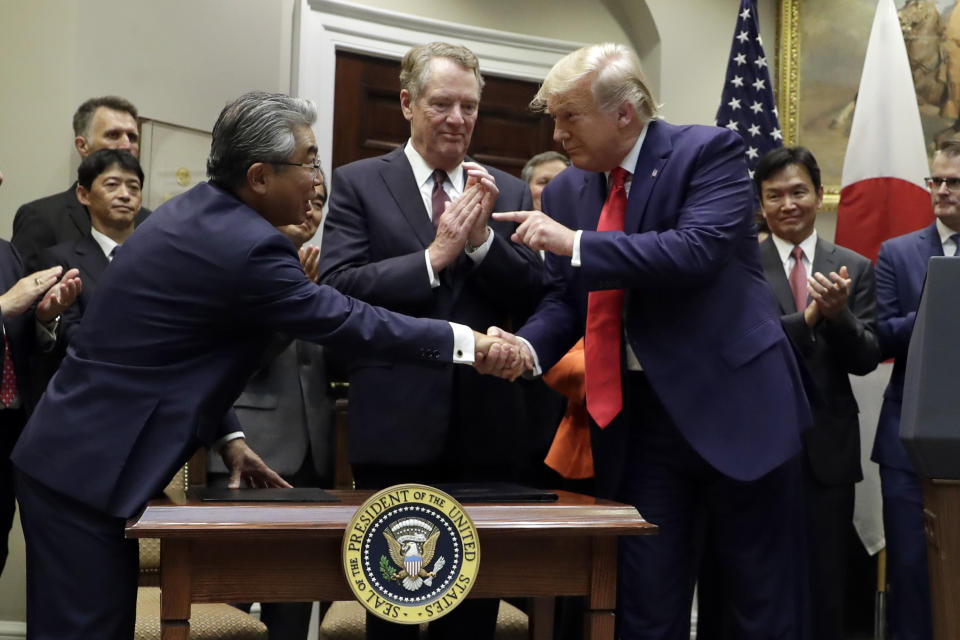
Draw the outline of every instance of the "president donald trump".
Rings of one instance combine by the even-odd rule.
[[[311,128],[317,113],[312,102],[277,94],[248,93],[225,107],[214,127],[207,169],[210,180],[165,203],[130,236],[104,274],[80,328],[13,453],[27,552],[28,627],[31,639],[133,638],[138,563],[136,541],[123,539],[125,519],[137,513],[201,444],[219,446],[234,486],[280,487],[288,485],[250,450],[230,408],[258,364],[263,349],[275,332],[388,359],[444,363],[473,361],[475,350],[489,347],[467,327],[437,320],[417,320],[359,302],[307,279],[292,242],[275,227],[304,221],[318,180],[317,146]],[[477,183],[447,213],[465,226],[474,224],[485,187]]]
[[[483,367],[509,377],[524,368],[548,370],[585,334],[586,406],[592,420],[592,440],[597,487],[601,495],[634,505],[647,520],[660,526],[659,534],[621,540],[618,598],[618,638],[689,639],[689,613],[697,563],[698,516],[706,515],[706,549],[722,568],[722,591],[739,639],[799,638],[802,630],[801,575],[794,560],[801,550],[802,521],[798,510],[800,431],[811,421],[797,365],[760,265],[752,214],[753,196],[741,138],[731,131],[707,126],[676,126],[656,118],[657,106],[645,83],[636,54],[620,44],[590,45],[566,56],[553,67],[532,104],[555,117],[555,135],[575,165],[556,176],[542,193],[543,212],[496,213],[493,218],[521,223],[513,238],[536,250],[546,250],[550,292],[519,332],[526,361],[516,368],[492,351]]]

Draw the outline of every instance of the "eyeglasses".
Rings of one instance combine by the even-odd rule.
[[[960,191],[960,178],[954,177],[949,178],[939,177],[926,177],[925,181],[928,187],[932,190],[938,190],[944,183],[950,192],[955,192]]]
[[[320,173],[321,165],[320,160],[318,159],[311,163],[296,163],[275,161],[270,163],[277,165],[296,166],[306,168],[312,171],[312,176],[315,180]]]

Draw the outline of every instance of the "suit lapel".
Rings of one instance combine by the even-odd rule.
[[[604,173],[588,173],[585,178],[579,194],[580,200],[579,211],[584,213],[583,228],[587,230],[596,230],[607,194],[607,182]]]
[[[74,250],[77,266],[83,271],[84,279],[89,280],[88,285],[95,285],[99,278],[107,267],[109,263],[101,248],[91,236],[87,236],[77,241],[74,245]]]
[[[654,185],[657,179],[662,173],[662,169],[672,149],[672,145],[662,127],[658,121],[654,120],[649,123],[645,139],[641,147],[636,166],[632,176],[630,192],[628,198],[624,227],[627,232],[635,232],[641,228],[641,220]]]
[[[773,291],[783,314],[796,312],[793,296],[778,252],[772,238],[769,237],[760,244],[760,254],[762,267],[767,281]]]
[[[831,271],[837,272],[842,265],[839,262],[836,252],[836,246],[823,240],[818,237],[815,248],[814,260],[811,269],[811,273],[820,272],[828,276]]]
[[[75,193],[77,184],[75,183],[68,191],[65,198],[66,208],[66,212],[71,221],[80,233],[81,237],[90,235],[91,224],[89,216],[84,206],[78,201]]]
[[[933,224],[924,229],[919,238],[926,241],[918,244],[917,249],[924,265],[924,271],[929,257],[943,255],[943,248],[935,221]]]
[[[432,242],[435,236],[435,230],[423,204],[423,199],[415,180],[413,172],[405,156],[402,147],[387,155],[384,159],[384,165],[380,171],[382,177],[396,204],[420,241],[425,249]]]

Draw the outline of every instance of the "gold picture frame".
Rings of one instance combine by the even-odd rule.
[[[779,0],[777,22],[777,65],[776,72],[777,100],[784,145],[801,144],[810,148],[817,157],[821,168],[825,192],[824,209],[835,211],[839,202],[842,164],[865,52],[878,0]],[[953,16],[959,2],[948,0],[894,0],[898,12],[907,4],[934,6],[940,15],[940,32],[914,30],[916,37],[908,40],[908,56],[917,56],[915,47],[925,43],[936,50],[939,41],[960,28],[960,10]],[[945,92],[942,102],[935,104],[919,99],[921,119],[928,151],[931,155],[937,143],[944,136],[960,137],[960,119],[945,113],[944,104],[950,92]]]
[[[801,0],[780,0],[778,7],[777,26],[777,72],[776,76],[777,100],[781,130],[785,146],[803,144],[800,140],[800,101],[801,79],[800,69],[801,63]],[[840,195],[840,181],[828,179],[824,184],[823,209],[836,212]]]

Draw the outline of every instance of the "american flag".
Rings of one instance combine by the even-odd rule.
[[[770,80],[769,65],[764,52],[758,28],[757,10],[755,0],[741,0],[720,106],[717,111],[715,124],[740,133],[746,145],[746,156],[751,178],[757,161],[768,151],[783,144],[776,105]]]

